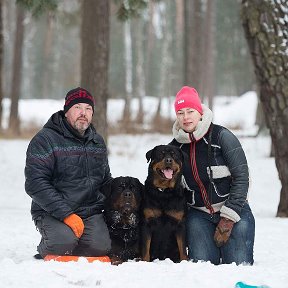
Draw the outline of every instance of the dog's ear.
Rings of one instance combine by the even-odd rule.
[[[150,150],[146,153],[147,164],[151,159],[151,158],[154,148]]]
[[[100,192],[106,197],[106,199],[110,198],[112,191],[111,186],[112,188],[112,184],[113,180],[112,178],[111,180],[107,182],[100,188]]]
[[[144,185],[141,183],[140,182],[141,186],[141,194],[142,200],[144,198],[145,192],[145,185]]]
[[[142,198],[144,194],[144,190],[145,186],[141,183],[139,179],[136,178],[137,185],[139,188],[139,190],[140,192]]]

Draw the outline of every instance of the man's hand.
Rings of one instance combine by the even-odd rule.
[[[233,227],[235,223],[232,220],[222,217],[219,222],[216,228],[214,236],[214,240],[216,244],[217,247],[220,247],[224,245],[228,240],[231,234],[232,230]]]
[[[70,227],[78,239],[79,238],[82,236],[84,229],[84,224],[82,220],[79,216],[75,214],[71,214],[63,220],[64,223]]]

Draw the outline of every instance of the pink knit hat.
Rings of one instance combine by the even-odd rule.
[[[185,108],[191,108],[197,110],[202,116],[203,112],[203,111],[200,98],[199,97],[198,93],[195,88],[186,86],[185,86],[181,88],[181,90],[176,94],[175,103],[174,101],[175,112],[177,113],[178,110]]]

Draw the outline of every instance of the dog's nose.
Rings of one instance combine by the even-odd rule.
[[[123,193],[125,198],[131,198],[132,194],[130,191],[124,191],[124,193]]]
[[[171,157],[167,157],[166,159],[165,157],[165,163],[168,164],[172,164],[173,159]]]

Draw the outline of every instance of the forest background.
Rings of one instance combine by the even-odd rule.
[[[110,3],[108,81],[108,98],[124,98],[128,103],[132,97],[154,96],[159,98],[159,107],[163,97],[172,96],[185,84],[196,87],[205,103],[215,95],[238,96],[256,88],[253,67],[246,40],[244,35],[240,17],[240,2],[227,0],[208,1],[211,5],[207,5],[206,1],[188,1],[171,0],[167,1],[147,1],[145,6],[138,5],[133,12],[139,16],[123,21],[128,15],[123,14],[120,1],[105,1]],[[17,27],[17,16],[22,7],[14,1],[2,0],[4,43],[3,84],[3,98],[10,98],[17,84],[18,99],[63,99],[68,90],[81,83],[81,22],[83,1],[72,0],[50,1],[51,6],[42,7],[43,13],[34,10],[36,5],[22,11],[23,37],[22,46],[15,47]],[[13,67],[15,48],[21,51],[23,65],[15,62]],[[13,79],[13,68],[21,71],[19,85]],[[185,14],[189,8],[191,16],[185,28]],[[129,115],[125,115],[126,121],[125,126],[128,130],[127,123]],[[87,1],[92,11],[91,3],[100,1]],[[187,67],[192,60],[193,69]],[[95,12],[94,19],[95,26],[97,20]],[[19,129],[11,124],[14,131]],[[185,43],[193,48],[184,47]],[[88,32],[91,38],[92,28]],[[129,114],[129,108],[124,113]]]
[[[273,153],[282,186],[277,216],[288,217],[288,97],[288,4],[286,0],[156,0],[58,0],[0,0],[0,84],[0,137],[30,137],[41,127],[31,127],[30,131],[22,131],[18,108],[20,99],[63,99],[67,91],[79,85],[89,90],[96,99],[95,113],[93,122],[102,136],[107,140],[109,133],[121,132],[130,133],[139,133],[148,132],[144,123],[143,98],[148,95],[158,98],[158,107],[153,118],[153,132],[170,133],[172,118],[169,111],[164,115],[160,113],[164,96],[169,98],[172,106],[175,93],[184,85],[194,86],[199,92],[203,101],[213,110],[213,100],[218,95],[239,96],[247,91],[254,90],[259,95],[258,134],[266,124],[270,133]],[[107,100],[122,97],[125,101],[122,118],[116,127],[108,127],[107,118]],[[10,98],[10,112],[8,126],[3,128],[2,119],[2,103],[5,98]],[[133,98],[138,99],[138,110],[136,117],[131,117],[131,103]]]

